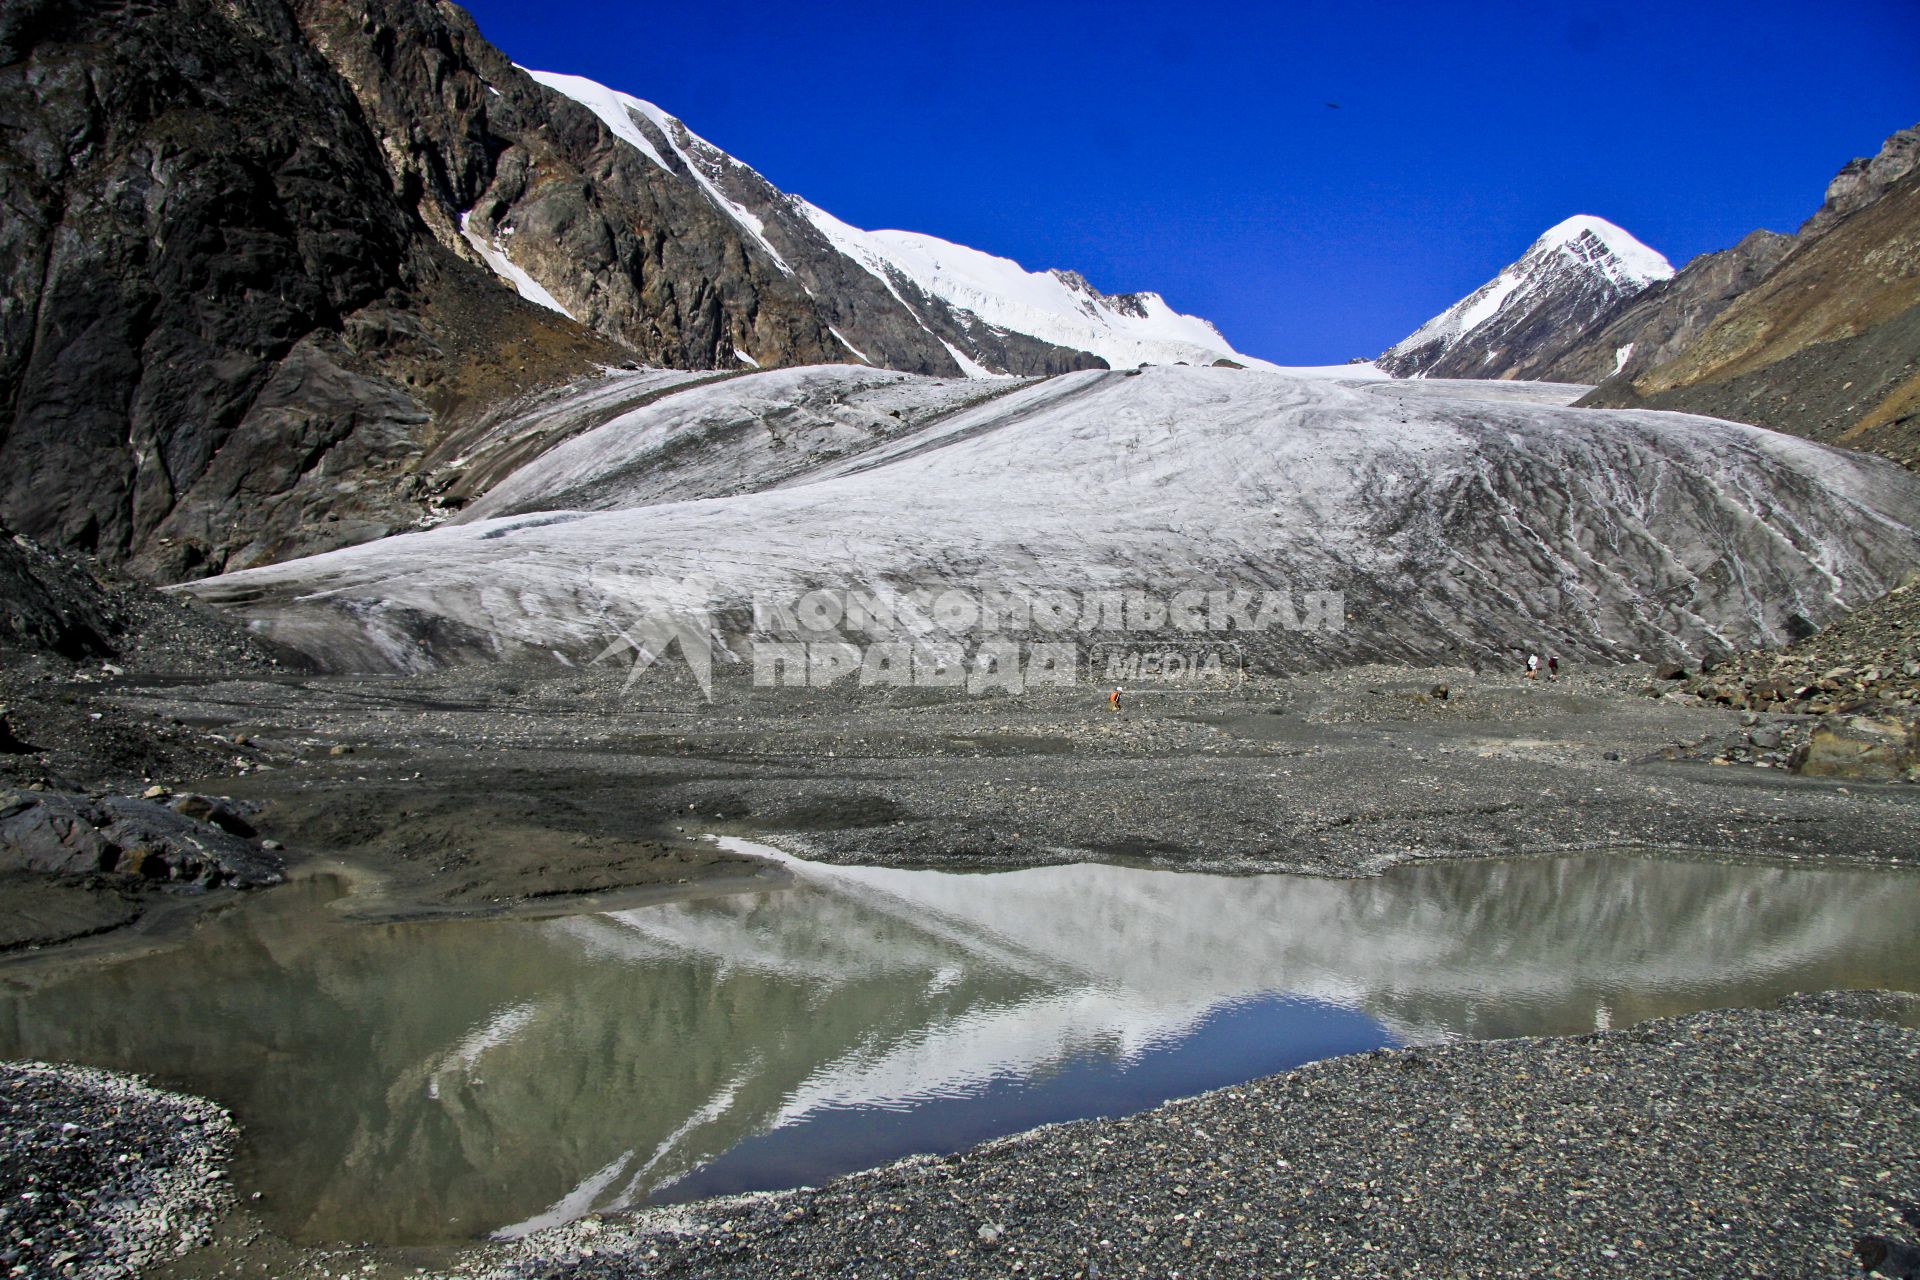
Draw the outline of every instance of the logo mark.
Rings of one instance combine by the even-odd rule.
[[[712,607],[714,596],[711,580],[697,577],[681,579],[654,575],[629,576],[603,567],[589,577],[608,609],[610,622],[616,638],[591,660],[595,664],[632,655],[623,692],[629,692],[640,677],[678,645],[682,658],[708,702],[713,702],[712,666],[714,638]]]

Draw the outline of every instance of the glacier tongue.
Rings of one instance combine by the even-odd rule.
[[[931,580],[978,591],[1182,590],[1196,586],[1342,593],[1345,627],[1252,636],[1249,656],[1287,670],[1373,660],[1487,660],[1540,645],[1596,659],[1671,656],[1774,642],[1885,590],[1920,554],[1920,479],[1882,460],[1732,423],[1674,414],[1563,408],[1575,389],[1513,384],[1343,382],[1254,371],[1158,368],[1135,374],[1083,372],[974,395],[961,383],[831,365],[691,384],[575,440],[520,472],[481,509],[515,511],[193,584],[189,590],[244,614],[260,629],[338,669],[401,670],[504,657],[591,659],[669,583],[700,580],[723,631],[746,632],[755,595],[792,599],[810,588],[906,588]],[[785,420],[768,405],[798,406]]]

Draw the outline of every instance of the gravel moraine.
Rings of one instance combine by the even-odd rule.
[[[1717,705],[1760,710],[1791,710],[1816,714],[1859,712],[1912,718],[1920,708],[1920,579],[1914,580],[1840,618],[1819,632],[1783,650],[1758,650],[1730,655],[1704,672],[1673,682],[1679,690]]]
[[[1913,1238],[1906,1220],[1920,1201],[1920,1033],[1914,1032],[1920,997],[1887,993],[1833,993],[1790,1000],[1777,1009],[1708,1011],[1589,1036],[1467,1043],[1339,1058],[1119,1120],[1048,1127],[946,1158],[917,1158],[816,1189],[645,1211],[627,1219],[590,1219],[533,1237],[469,1274],[497,1277],[782,1276],[1451,1276],[1857,1276],[1849,1251],[1859,1234]]]
[[[94,1069],[38,1063],[0,1063],[0,1262],[0,1273],[22,1277],[70,1277],[93,1280],[130,1276],[207,1241],[220,1211],[231,1198],[223,1169],[238,1131],[226,1111],[202,1099],[157,1090],[133,1077]]]

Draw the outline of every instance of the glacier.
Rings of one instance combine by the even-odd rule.
[[[931,580],[974,591],[1177,591],[1194,587],[1339,592],[1346,625],[1250,638],[1249,662],[1285,672],[1371,661],[1490,662],[1538,645],[1600,661],[1683,657],[1775,643],[1890,589],[1920,556],[1920,480],[1890,462],[1738,424],[1678,414],[1566,408],[1582,387],[1306,378],[1256,370],[1164,367],[984,383],[825,365],[685,382],[524,464],[452,524],[192,584],[187,589],[334,670],[410,671],[469,661],[591,661],[626,624],[681,589],[712,619],[722,665],[754,627],[752,600],[823,588],[899,592]]]

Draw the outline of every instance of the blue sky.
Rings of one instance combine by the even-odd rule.
[[[926,231],[1038,267],[1074,267],[1107,292],[1150,289],[1213,321],[1240,350],[1287,363],[1325,363],[1374,354],[1488,278],[1550,225],[1576,212],[1616,221],[1675,262],[1729,245],[1757,225],[1790,232],[1816,207],[1835,169],[1920,117],[1920,2],[1789,4],[1769,0],[1651,5],[1433,2],[1421,5],[1038,3],[639,4],[626,0],[475,1],[467,6],[489,38],[523,66],[581,74],[655,102],[775,182],[858,226]]]

